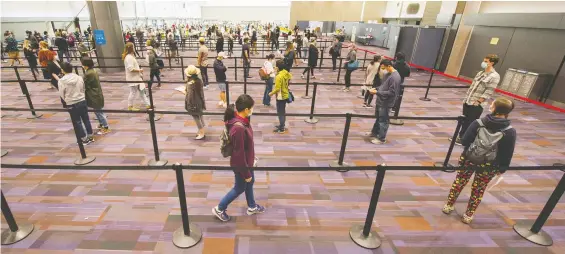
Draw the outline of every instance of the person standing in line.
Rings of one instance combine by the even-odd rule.
[[[137,52],[137,47],[135,42],[135,38],[129,31],[127,34],[127,38],[128,38],[126,42],[132,43],[134,46],[134,50],[135,56],[140,57],[140,55],[138,51]]]
[[[179,63],[180,61],[180,59],[178,57],[178,45],[177,40],[173,39],[169,39],[168,42],[169,49],[170,53],[170,57],[175,59],[175,62]]]
[[[67,43],[68,41],[70,55],[72,55],[72,57],[76,57],[79,58],[80,56],[81,55],[77,55],[76,42],[76,38],[75,38],[73,33],[69,33],[67,37]]]
[[[39,76],[40,73],[39,72],[37,68],[38,62],[37,63],[37,58],[34,50],[31,48],[30,41],[26,39],[25,41],[24,39],[23,47],[24,55],[27,60],[30,67],[30,71],[35,75]]]
[[[244,44],[242,47],[242,54],[241,56],[243,65],[244,73],[244,77],[247,77],[247,79],[253,78],[249,75],[250,64],[251,64],[250,54],[250,50],[249,39],[247,38],[244,39]]]
[[[65,62],[62,65],[64,76],[58,80],[58,84],[60,96],[66,104],[70,114],[74,127],[84,146],[94,142],[92,126],[89,119],[88,112],[87,103],[85,99],[85,86],[82,78],[73,72],[73,66],[69,63]],[[83,132],[86,128],[86,134]],[[84,130],[83,128],[84,123]]]
[[[262,102],[264,106],[270,107],[271,105],[271,96],[270,94],[273,88],[274,81],[276,74],[274,67],[275,61],[274,63],[275,55],[270,53],[267,57],[267,59],[264,63],[262,68],[263,68],[265,72],[269,77],[265,80],[266,84],[266,85]]]
[[[227,57],[225,53],[226,52],[220,51],[222,52],[219,52],[217,57],[213,65],[214,71],[220,92],[220,100],[218,104],[218,106],[226,108],[227,106],[226,93],[227,79],[226,75],[227,67],[223,64],[222,60]]]
[[[310,45],[307,43],[309,43],[309,39],[304,35],[302,36],[301,37],[302,43],[303,49],[302,47],[303,52],[301,57],[305,59],[309,57],[308,56],[309,47],[305,47],[306,45]]]
[[[185,73],[187,77],[187,83],[185,89],[186,94],[185,99],[185,108],[187,111],[193,118],[197,126],[198,130],[197,137],[196,135],[195,140],[203,140],[205,137],[205,123],[203,117],[203,112],[206,108],[203,88],[203,81],[199,78],[200,70],[193,65],[189,65],[185,70]]]
[[[274,38],[275,46],[276,50],[279,50],[280,49],[279,44],[280,31],[280,27],[278,26],[276,26],[275,29],[275,34]]]
[[[311,72],[312,79],[316,79],[315,75],[314,74],[314,70],[317,65],[319,51],[316,45],[315,41],[311,42],[308,48],[309,50],[308,65],[303,72],[301,76],[303,80],[306,77],[303,75],[309,71]]]
[[[234,35],[230,33],[228,36],[228,56],[232,56],[233,52],[234,42]]]
[[[393,66],[399,73],[401,77],[402,83],[404,83],[405,78],[410,76],[411,71],[409,66],[406,62],[405,58],[405,54],[401,52],[397,52],[394,59]]]
[[[104,104],[104,98],[102,89],[100,83],[99,76],[97,72],[94,68],[94,63],[92,59],[87,57],[81,59],[82,66],[85,70],[85,74],[83,75],[83,79],[85,87],[85,95],[87,106],[94,109],[94,113],[99,122],[98,128],[97,135],[103,135],[109,133],[110,131],[106,116],[102,111]]]
[[[390,110],[394,105],[399,92],[401,82],[401,78],[398,72],[394,69],[390,60],[386,59],[381,62],[381,71],[385,73],[385,80],[379,88],[380,89],[371,89],[369,92],[377,95],[376,103],[378,107],[376,111],[376,119],[371,132],[367,133],[368,135],[372,137],[371,143],[379,145],[387,143],[386,137],[389,126],[389,118]]]
[[[286,133],[285,123],[286,121],[286,104],[288,103],[289,95],[289,82],[293,76],[285,69],[286,65],[283,59],[276,62],[277,74],[275,80],[275,86],[274,90],[269,93],[269,96],[277,95],[276,99],[277,113],[279,120],[279,126],[275,126],[274,133],[282,134]]]
[[[447,201],[442,210],[444,214],[449,214],[455,209],[454,205],[459,195],[474,173],[475,175],[472,185],[471,193],[466,212],[462,216],[461,221],[466,224],[471,223],[475,212],[482,200],[485,190],[492,179],[503,174],[510,165],[513,155],[517,136],[517,132],[510,124],[508,117],[510,113],[514,108],[514,102],[506,98],[498,98],[491,104],[489,109],[491,113],[487,115],[479,120],[474,120],[468,128],[461,141],[465,148],[459,159],[459,165],[463,169],[457,170],[457,174],[449,193]],[[489,145],[494,146],[494,150],[489,150],[486,155],[484,149],[476,145],[477,141],[482,144],[489,142],[483,135],[499,136],[498,142],[492,140]],[[488,158],[487,160],[475,161],[479,158]]]
[[[346,69],[345,80],[345,87],[343,90],[344,92],[348,92],[350,91],[351,79],[351,75],[354,70],[349,68],[348,65],[354,63],[357,59],[356,53],[357,55],[357,53],[355,44],[351,44],[349,47],[349,52],[346,58],[346,62],[344,65],[345,71]]]
[[[296,59],[296,54],[295,50],[294,45],[291,41],[287,41],[289,42],[286,42],[286,50],[284,56],[285,69],[289,72],[291,71],[293,65],[298,65]]]
[[[363,108],[372,108],[371,104],[374,96],[369,90],[376,89],[380,86],[383,79],[382,72],[380,71],[381,55],[375,55],[373,59],[370,63],[366,70],[365,75],[366,75],[365,84],[362,90],[362,96],[364,96],[364,101]],[[367,87],[370,86],[371,88]]]
[[[257,40],[258,40],[257,36],[257,32],[253,26],[252,29],[252,34],[251,38],[252,46],[252,54],[256,55],[258,54],[257,47]]]
[[[69,46],[68,42],[66,38],[66,33],[57,32],[56,34],[55,45],[56,45],[58,49],[58,53],[59,61],[63,61],[63,57],[66,56],[67,60],[67,63],[71,61],[69,53]]]
[[[463,102],[463,114],[465,118],[463,121],[459,135],[455,142],[457,145],[462,145],[461,141],[466,131],[471,123],[480,117],[483,112],[483,108],[487,106],[488,101],[494,92],[495,89],[500,81],[500,76],[496,71],[494,67],[499,62],[499,56],[492,54],[486,56],[481,64],[482,71],[478,72],[473,81],[469,89]],[[449,141],[453,140],[450,136]]]
[[[342,43],[341,43],[337,37],[336,37],[333,44],[330,48],[329,54],[331,55],[332,59],[332,64],[333,68],[332,70],[333,72],[337,71],[337,58],[341,56]]]
[[[159,63],[159,57],[157,53],[157,49],[159,48],[159,44],[157,42],[153,42],[155,43],[155,48],[152,47],[151,44],[148,46],[147,47],[148,52],[147,53],[148,61],[150,69],[150,79],[149,84],[152,85],[154,81],[154,78],[156,78],[158,82],[157,88],[161,88],[161,84],[160,71],[162,67]],[[147,42],[152,42],[153,41],[149,41]]]
[[[47,76],[48,77],[45,77],[50,79],[50,83],[54,89],[59,89],[58,85],[59,77],[62,73],[61,72],[61,68],[58,62],[55,58],[56,57],[56,53],[48,50],[45,52],[45,56],[41,55],[41,57],[45,57],[45,64]],[[62,99],[63,106],[65,107],[64,101]]]
[[[224,38],[223,34],[219,34],[221,35],[218,35],[218,37],[216,41],[216,50],[218,54],[219,54],[219,53],[224,51]]]
[[[149,100],[145,92],[146,85],[143,81],[143,69],[141,69],[134,55],[134,45],[128,41],[125,46],[124,51],[122,55],[122,60],[124,61],[126,77],[126,81],[137,81],[140,83],[128,83],[130,88],[130,92],[128,98],[128,110],[133,111],[139,111],[139,108],[134,107],[134,99],[139,95],[145,104],[147,109],[151,108]]]
[[[267,48],[271,48],[272,51],[274,49],[271,46],[271,41],[272,33],[269,26],[268,28],[267,26],[266,31],[266,35],[265,39],[267,43]],[[263,50],[265,50],[264,48]]]
[[[145,46],[144,37],[144,32],[139,28],[137,28],[136,31],[135,36],[136,34],[137,41],[140,46],[140,50],[144,50],[141,48],[144,44]]]
[[[10,59],[10,66],[13,66],[15,61],[17,61],[19,65],[23,65],[22,64],[19,58],[19,51],[17,43],[12,33],[8,31],[4,33],[6,45],[5,50],[7,52]]]
[[[208,65],[208,54],[209,52],[207,47],[205,44],[205,38],[200,36],[199,40],[200,46],[198,52],[197,65],[196,65],[200,70],[201,75],[205,90],[206,89],[207,89],[209,84],[207,71]]]
[[[303,40],[302,40],[300,35],[297,35],[294,41],[295,46],[297,55],[298,55],[298,59],[302,59],[302,48],[308,48],[309,43],[303,44]]]
[[[234,186],[221,200],[218,205],[213,208],[212,213],[221,221],[226,222],[231,219],[226,211],[229,205],[244,192],[248,207],[246,213],[249,215],[264,213],[266,209],[255,201],[253,190],[255,179],[252,167],[256,167],[256,162],[254,146],[253,130],[250,123],[250,117],[253,113],[254,101],[250,95],[243,94],[239,96],[234,104],[229,105],[225,112],[224,119],[225,125],[228,131],[229,139],[233,150],[230,159],[230,165],[233,169],[235,180]]]

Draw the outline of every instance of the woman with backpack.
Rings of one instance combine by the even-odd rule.
[[[287,41],[286,44],[286,50],[284,54],[284,68],[282,69],[286,69],[289,73],[291,70],[293,65],[297,65],[295,55],[296,57],[296,54],[293,42],[291,41]]]
[[[466,212],[462,215],[462,222],[468,224],[472,222],[474,214],[481,201],[485,191],[490,181],[495,177],[503,174],[510,164],[513,154],[517,135],[516,130],[511,127],[508,116],[514,107],[514,102],[506,98],[498,98],[491,105],[489,109],[491,113],[480,119],[474,121],[469,127],[461,140],[464,150],[459,160],[459,166],[464,169],[457,170],[457,175],[452,185],[445,205],[442,210],[445,214],[451,213],[454,209],[454,205],[459,195],[474,173],[475,175],[472,185],[471,195],[468,204]]]
[[[374,95],[368,91],[372,88],[376,88],[380,86],[381,82],[380,70],[380,66],[381,56],[379,55],[375,55],[370,63],[367,67],[365,73],[365,81],[361,91],[362,91],[361,98],[365,99],[364,100],[363,107],[366,108],[372,108],[371,103],[373,99]]]
[[[272,91],[276,72],[274,68],[275,62],[275,55],[273,54],[269,54],[260,71],[264,73],[265,78],[261,77],[265,80],[266,85],[262,102],[264,106],[270,107],[271,105],[271,99],[270,92]]]
[[[185,89],[186,94],[185,99],[185,108],[187,111],[193,118],[197,126],[198,130],[197,137],[196,135],[195,140],[203,140],[205,137],[205,124],[202,113],[206,108],[205,100],[204,95],[204,88],[202,79],[199,77],[200,73],[200,69],[194,66],[195,65],[190,65],[185,69],[185,73],[187,77],[187,81]]]
[[[309,46],[308,53],[308,65],[303,72],[301,78],[303,79],[305,78],[304,74],[310,71],[313,80],[317,78],[314,75],[314,70],[317,65],[318,57],[318,53],[319,51],[316,45],[315,41],[311,42]]]
[[[162,64],[162,61],[158,55],[157,50],[160,46],[159,43],[154,42],[154,45],[151,45],[147,46],[147,60],[149,64],[150,70],[150,80],[149,84],[152,85],[154,80],[154,78],[156,78],[158,82],[157,88],[161,88],[161,84],[160,71],[162,67],[159,63],[160,60]]]
[[[230,165],[233,169],[235,180],[234,186],[222,199],[217,206],[212,209],[212,213],[220,220],[224,222],[229,221],[230,217],[226,211],[229,205],[240,195],[245,192],[245,195],[248,207],[246,213],[249,215],[264,213],[266,211],[265,207],[257,204],[254,197],[253,188],[255,180],[254,172],[251,168],[256,166],[256,161],[254,146],[253,130],[250,123],[250,117],[253,113],[254,101],[250,95],[243,94],[239,96],[234,104],[229,105],[225,112],[224,119],[228,139],[226,145],[222,145],[222,153],[224,154],[224,150],[231,150],[231,154],[226,154],[223,156],[230,156]]]
[[[356,70],[355,65],[357,60],[356,55],[357,54],[356,49],[356,45],[352,43],[349,47],[349,52],[345,60],[346,60],[344,67],[346,69],[345,80],[345,87],[343,90],[344,92],[348,92],[350,91],[351,79],[351,75],[354,70]],[[357,62],[357,66],[358,68],[358,64]]]

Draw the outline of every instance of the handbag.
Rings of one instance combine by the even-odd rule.
[[[43,78],[46,79],[51,79],[51,77],[49,73],[46,68],[42,68],[41,71],[42,69]]]
[[[347,69],[351,71],[357,70],[359,67],[359,61],[356,60],[347,64]]]
[[[292,103],[295,99],[293,94],[290,90],[289,92],[289,96],[287,100],[287,103]]]

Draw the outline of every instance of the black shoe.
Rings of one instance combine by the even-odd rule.
[[[276,128],[278,129],[274,130],[274,133],[277,134],[284,134],[286,133],[286,129]]]
[[[92,137],[90,137],[86,138],[86,139],[82,141],[83,145],[87,145],[95,141],[94,140]]]
[[[458,145],[462,146],[461,139],[458,137],[457,136],[455,143],[457,145]],[[451,136],[450,138],[447,139],[451,142],[452,140]]]

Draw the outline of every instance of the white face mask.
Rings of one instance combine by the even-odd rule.
[[[485,69],[489,66],[488,65],[486,62],[482,62],[481,65],[482,68]]]

